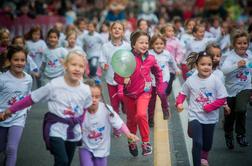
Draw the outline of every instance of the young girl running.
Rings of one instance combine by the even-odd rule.
[[[111,25],[110,30],[110,36],[111,40],[103,45],[102,48],[102,52],[101,56],[99,60],[101,66],[104,71],[106,71],[105,80],[106,80],[109,94],[111,106],[112,106],[114,111],[118,113],[119,113],[119,108],[122,101],[123,91],[123,87],[122,85],[118,85],[116,81],[114,79],[114,71],[111,63],[113,54],[117,51],[117,50],[122,49],[130,50],[130,46],[127,42],[123,41],[124,33],[124,27],[122,23],[118,22],[115,22]]]
[[[92,101],[91,92],[89,87],[81,82],[84,73],[85,67],[85,57],[78,52],[70,52],[67,56],[64,63],[65,72],[64,75],[54,79],[50,82],[44,86],[34,91],[23,99],[13,105],[4,112],[0,114],[0,119],[5,119],[9,117],[13,114],[18,111],[42,100],[46,100],[48,102],[48,106],[49,112],[45,113],[43,128],[43,136],[46,146],[54,157],[54,166],[70,166],[73,158],[76,147],[76,145],[80,143],[82,137],[81,132],[81,122],[84,111],[82,111],[92,105]]]
[[[177,66],[175,61],[168,51],[164,50],[166,41],[164,37],[162,35],[158,34],[152,37],[150,41],[150,45],[152,49],[150,50],[150,54],[154,55],[157,62],[162,71],[163,79],[163,81],[162,86],[165,91],[169,85],[168,84],[169,80],[171,79],[170,75],[170,71],[169,68],[172,68],[174,71],[179,72],[179,70]],[[155,79],[152,79],[152,94],[148,108],[148,118],[149,126],[153,128],[154,122],[154,114],[156,99],[156,95]],[[163,113],[163,119],[167,120],[169,116],[169,105],[167,100],[167,96],[165,92],[161,93],[163,94],[159,94],[160,99]]]
[[[82,137],[83,141],[83,145],[79,148],[80,166],[107,166],[107,158],[110,152],[111,136],[111,129],[112,127],[122,131],[127,137],[129,139],[133,141],[137,141],[139,139],[133,134],[131,134],[127,127],[117,113],[113,111],[113,109],[105,103],[99,102],[102,98],[102,88],[100,83],[92,80],[88,80],[84,82],[89,85],[91,89],[92,99],[92,105],[86,110],[82,125],[83,135]]]
[[[31,57],[38,67],[39,68],[41,67],[43,54],[46,51],[47,47],[47,46],[45,42],[42,38],[42,31],[40,27],[39,26],[35,26],[30,29],[30,30],[26,35],[25,37],[27,41],[26,42],[26,46],[30,57]]]
[[[6,72],[0,75],[0,112],[4,112],[7,108],[11,106],[16,102],[20,100],[30,93],[32,85],[32,77],[23,71],[26,63],[27,54],[24,48],[16,46],[8,46],[8,52],[7,57],[10,63],[10,69]],[[5,152],[5,166],[15,166],[17,157],[18,146],[21,139],[22,134],[26,119],[27,113],[27,109],[23,109],[18,112],[13,114],[10,118],[4,121],[0,122],[0,152]]]
[[[188,133],[193,141],[192,153],[194,166],[200,166],[201,164],[205,166],[208,165],[208,153],[211,148],[213,140],[214,127],[218,120],[219,115],[218,108],[225,104],[227,93],[225,88],[222,82],[212,74],[212,56],[204,52],[200,52],[195,59],[195,64],[198,74],[192,76],[187,79],[183,86],[181,91],[176,99],[176,107],[180,113],[183,109],[183,102],[187,96],[189,99],[189,103],[188,118],[189,116]]]
[[[142,155],[146,156],[152,154],[152,147],[150,143],[149,130],[147,115],[146,113],[151,95],[151,82],[152,80],[150,75],[151,71],[154,75],[156,80],[157,93],[162,94],[164,90],[162,88],[162,83],[163,81],[162,76],[162,72],[156,61],[154,56],[150,55],[148,51],[149,45],[149,36],[146,32],[140,31],[135,31],[131,36],[131,42],[132,52],[134,55],[136,62],[136,67],[134,73],[128,78],[123,78],[115,73],[115,79],[119,84],[124,85],[124,95],[123,99],[124,105],[126,109],[127,119],[127,125],[132,134],[136,134],[137,130],[137,126],[139,128],[142,139],[143,144],[142,145]],[[129,145],[129,149],[130,153],[134,156],[138,156],[138,151],[136,142],[132,141],[128,141]]]
[[[24,69],[24,71],[31,75],[31,76],[35,76],[33,77],[37,78],[39,77],[39,72],[38,72],[39,70],[36,64],[30,56],[27,56],[27,60],[26,65]],[[15,36],[17,37],[14,37],[12,41],[12,45],[18,46],[24,48],[25,50],[26,46],[24,37],[20,36]]]
[[[59,33],[60,32],[55,29],[50,29],[47,34],[47,43],[48,47],[43,54],[43,58],[41,67],[40,68],[40,72],[42,75],[42,85],[44,85],[54,78],[61,76],[64,74],[64,70],[63,65],[62,63],[67,54],[67,50],[66,49],[62,47],[58,47]]]
[[[95,30],[96,26],[96,23],[92,22],[91,21],[88,25],[88,33],[83,36],[84,50],[87,54],[87,58],[89,63],[90,71],[90,77],[93,78],[97,76],[97,69],[99,64],[98,64],[101,53],[101,47],[103,44],[103,40],[99,33],[98,34]]]
[[[227,89],[228,94],[227,103],[231,110],[231,112],[229,115],[225,115],[224,128],[225,134],[226,144],[229,149],[234,149],[233,136],[233,129],[235,123],[235,128],[236,138],[238,143],[241,147],[245,147],[249,145],[246,139],[246,113],[247,109],[246,106],[249,101],[250,96],[252,87],[251,86],[251,70],[250,66],[252,62],[252,56],[248,50],[249,42],[249,38],[247,32],[238,29],[233,32],[232,37],[232,43],[234,50],[230,51],[221,68],[221,69],[226,77],[225,85]]]
[[[176,65],[178,65],[180,66],[182,61],[183,61],[185,51],[180,42],[175,36],[175,30],[172,24],[166,24],[161,30],[161,34],[163,34],[166,38],[166,40],[165,49],[168,50],[168,51],[174,59],[176,63]],[[172,85],[176,75],[176,72],[178,72],[178,70],[174,70],[174,68],[170,68],[170,77],[168,85],[168,87],[166,90],[167,95],[169,96],[172,90]]]

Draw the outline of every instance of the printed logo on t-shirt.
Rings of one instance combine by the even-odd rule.
[[[79,112],[80,112],[80,107],[78,105],[72,104],[70,105],[72,106],[67,107],[64,111],[64,115],[66,115],[73,116]]]
[[[105,126],[103,126],[103,127],[92,130],[89,132],[88,137],[90,140],[98,141],[103,139],[102,135],[103,137],[102,133],[105,129]]]
[[[208,91],[207,88],[200,88],[200,91],[196,99],[196,102],[200,103],[203,107],[205,104],[209,104],[211,102],[212,92]]]
[[[248,79],[249,71],[245,70],[241,71],[238,71],[237,75],[236,73],[236,78],[240,80],[240,81],[244,81],[244,82]]]
[[[14,94],[15,92],[15,96],[11,97],[10,101],[9,99],[8,101],[8,105],[12,105],[16,102],[24,98],[24,97],[21,93],[21,91],[15,91]]]
[[[52,60],[54,61],[50,60],[48,63],[48,65],[53,68],[55,68],[57,63],[59,60],[57,59]]]

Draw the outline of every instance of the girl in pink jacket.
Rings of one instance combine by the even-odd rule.
[[[149,133],[149,129],[147,115],[147,110],[151,95],[151,82],[152,80],[150,74],[151,72],[155,76],[156,82],[157,92],[162,94],[162,72],[156,61],[154,56],[149,54],[148,51],[149,46],[149,42],[150,36],[145,32],[141,31],[137,31],[132,33],[131,37],[131,41],[132,53],[134,54],[136,62],[136,67],[134,73],[128,78],[124,78],[115,73],[114,77],[117,82],[124,85],[124,95],[123,100],[126,111],[127,117],[127,125],[131,133],[136,134],[138,126],[142,140],[142,155],[146,156],[152,154],[152,147],[150,143]],[[128,141],[129,149],[130,153],[134,156],[138,155],[137,143],[130,140]]]
[[[182,60],[183,62],[184,54],[185,51],[182,45],[179,40],[175,37],[175,30],[173,25],[171,24],[166,24],[161,30],[161,34],[163,34],[166,39],[166,44],[165,48],[171,55],[174,59],[178,67],[179,65],[180,67]],[[176,71],[172,68],[168,68],[170,69],[170,79],[168,84],[168,88],[166,90],[166,94],[169,96],[172,90],[172,86],[173,82],[175,79],[176,74],[180,73]]]

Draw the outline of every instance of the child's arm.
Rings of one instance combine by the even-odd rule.
[[[123,85],[124,83],[125,78],[122,77],[115,73],[114,74],[114,80],[119,84]]]
[[[186,95],[185,95],[181,93],[180,92],[176,98],[176,105],[175,103],[178,112],[182,112],[183,110],[183,103],[186,98]]]
[[[220,98],[222,99],[217,99],[211,103],[209,104],[207,104],[203,106],[203,110],[208,113],[212,112],[212,111],[216,110],[220,107],[224,105],[226,102],[226,98]]]
[[[161,69],[157,63],[157,62],[154,58],[155,62],[152,67],[151,69],[151,73],[155,76],[156,85],[157,89],[157,94],[161,94],[164,93],[164,90],[162,86],[161,86],[163,82],[162,70]]]
[[[14,113],[18,111],[26,108],[32,105],[33,103],[33,102],[30,95],[27,96],[21,100],[14,103],[11,107],[7,108],[4,112],[0,114],[0,121],[3,121],[7,119]]]
[[[131,133],[125,123],[123,123],[121,128],[119,130],[124,133],[127,137],[129,139],[135,142],[139,140],[139,139],[136,135]]]

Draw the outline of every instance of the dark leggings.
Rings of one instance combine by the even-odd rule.
[[[173,73],[170,73],[170,77],[167,88],[166,89],[166,93],[168,97],[170,94],[171,94],[173,81],[174,81],[176,77],[174,76],[177,76]]]
[[[77,142],[64,141],[62,138],[56,137],[50,137],[49,139],[50,143],[51,153],[53,154],[55,163],[54,162],[54,166],[70,166],[73,158],[74,157],[74,153],[77,145]]]
[[[92,57],[92,58],[88,60],[90,71],[90,76],[91,78],[96,76],[96,74],[98,66],[98,57]]]
[[[231,110],[231,113],[227,115],[225,115],[224,126],[225,136],[228,137],[233,137],[233,130],[235,124],[235,131],[237,135],[245,135],[246,133],[246,112],[241,112],[235,111],[236,103],[236,97],[228,97],[227,99],[227,103]]]
[[[201,156],[202,154],[202,152],[207,153],[209,152],[212,146],[213,141],[213,137],[215,124],[202,124],[197,120],[192,120],[194,121],[190,121],[188,125],[188,133],[191,138],[192,138],[193,142],[192,153],[194,166],[200,166],[201,164],[201,158],[203,158],[207,159],[207,156],[206,158]]]

